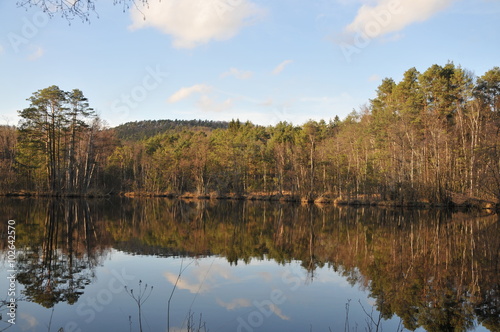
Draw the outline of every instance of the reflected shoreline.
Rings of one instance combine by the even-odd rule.
[[[198,201],[252,201],[311,204],[340,206],[394,208],[423,209],[448,209],[455,211],[470,212],[476,210],[483,210],[490,213],[497,213],[500,209],[500,203],[457,194],[452,194],[449,202],[443,203],[424,201],[415,201],[403,199],[397,200],[382,200],[379,195],[363,195],[344,198],[325,194],[318,196],[304,196],[289,194],[263,194],[259,193],[239,194],[230,194],[222,195],[213,193],[205,195],[200,195],[192,193],[182,193],[184,194],[168,193],[128,192],[115,194],[105,193],[73,194],[58,194],[31,192],[21,191],[23,192],[12,192],[4,194],[0,194],[0,198],[3,197],[13,199],[63,199],[102,200],[130,198],[139,199],[155,199],[162,198],[174,200],[183,200],[187,202]]]
[[[87,286],[93,282],[95,268],[101,264],[113,248],[130,254],[164,257],[223,257],[231,264],[248,263],[252,260],[272,260],[281,265],[297,260],[306,271],[310,281],[314,282],[316,269],[329,266],[348,280],[351,285],[359,285],[373,297],[384,319],[396,314],[402,319],[406,328],[411,330],[421,327],[431,330],[471,329],[475,321],[492,330],[500,328],[500,288],[498,283],[500,252],[500,229],[497,215],[484,212],[466,213],[443,210],[409,210],[384,208],[305,205],[255,201],[227,201],[111,198],[106,200],[50,199],[1,199],[2,214],[18,221],[19,281],[25,288],[24,294],[28,300],[49,308],[60,302],[71,304],[77,302]]]

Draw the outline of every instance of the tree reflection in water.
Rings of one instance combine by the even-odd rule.
[[[59,302],[76,303],[83,293],[85,286],[90,284],[94,278],[93,269],[103,257],[108,247],[100,236],[101,231],[96,228],[95,217],[91,215],[91,209],[88,202],[75,200],[39,200],[41,201],[18,202],[21,207],[15,213],[19,222],[16,245],[18,249],[17,266],[18,272],[17,281],[25,286],[24,293],[26,300],[38,303],[47,308],[51,308]]]
[[[246,263],[253,259],[270,259],[282,264],[298,259],[309,274],[310,282],[314,282],[314,270],[327,265],[341,274],[352,284],[359,284],[374,298],[383,318],[401,317],[406,328],[411,330],[422,327],[430,331],[468,330],[477,322],[491,330],[500,330],[500,288],[499,284],[500,236],[498,216],[484,212],[467,213],[438,210],[406,210],[303,205],[245,201],[187,201],[162,199],[62,200],[40,200],[2,200],[2,215],[14,215],[18,221],[19,280],[24,286],[27,299],[49,308],[60,302],[75,303],[93,278],[93,272],[112,248],[139,255],[199,257],[213,255],[225,257],[231,264]]]

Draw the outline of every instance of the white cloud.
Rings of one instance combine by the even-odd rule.
[[[206,95],[202,95],[200,99],[197,104],[198,107],[204,111],[209,112],[223,112],[228,110],[232,107],[233,103],[233,99],[229,98],[222,102],[218,102],[215,100]]]
[[[34,61],[38,59],[43,56],[44,52],[44,49],[42,47],[38,47],[34,52],[29,55],[28,55],[27,59],[31,61]]]
[[[5,113],[0,116],[0,124],[7,125],[11,125],[18,122],[18,114],[16,110],[15,109],[11,109],[9,110],[5,110],[1,113]]]
[[[168,98],[168,102],[175,103],[180,101],[186,99],[195,94],[199,94],[200,96],[196,103],[197,108],[202,110],[206,112],[223,112],[228,110],[232,108],[234,100],[233,98],[228,98],[221,102],[218,101],[212,96],[218,94],[220,95],[220,91],[214,91],[213,87],[203,84],[198,84],[188,87],[184,87],[180,89],[173,94]]]
[[[264,272],[259,273],[259,275],[265,280],[263,281],[270,282],[271,282],[273,278],[273,275],[271,273],[267,272],[264,271]]]
[[[4,53],[4,48],[0,43],[0,55]]]
[[[177,286],[176,287],[183,290],[187,290],[191,293],[193,294],[202,293],[209,291],[211,287],[207,284],[205,284],[201,281],[195,282],[191,282],[185,278],[183,277],[178,280],[178,282],[177,279],[178,275],[169,272],[165,272],[164,277],[174,286],[177,280],[177,282]]]
[[[177,282],[177,288],[189,291],[194,294],[199,293],[203,293],[211,291],[217,287],[217,282],[221,279],[235,281],[240,280],[233,275],[230,269],[226,266],[218,264],[211,264],[209,265],[202,265],[193,267],[190,271],[185,273]],[[166,272],[162,275],[174,286],[179,275],[170,272]]]
[[[344,31],[345,35],[364,34],[371,38],[376,38],[389,33],[400,31],[412,23],[425,21],[435,14],[445,9],[456,0],[376,0],[375,5],[362,5],[353,21],[345,27]]]
[[[251,78],[253,75],[254,74],[250,71],[246,71],[240,70],[236,68],[230,68],[230,70],[229,71],[222,74],[221,73],[221,77],[233,76],[239,79],[243,80]]]
[[[247,299],[243,298],[237,298],[227,303],[217,298],[216,301],[219,305],[231,311],[240,308],[251,307],[252,305],[251,301]]]
[[[280,73],[284,70],[286,66],[294,62],[292,61],[294,60],[285,60],[276,67],[273,69],[272,74],[276,75]]]
[[[290,317],[285,315],[280,308],[273,303],[272,303],[268,305],[270,311],[272,312],[277,316],[283,320],[289,320],[290,318]]]
[[[227,1],[223,0],[164,0],[160,1],[149,1],[147,7],[131,9],[131,15],[132,23],[129,28],[133,30],[149,27],[155,28],[173,37],[173,47],[178,48],[192,48],[216,40],[220,41],[232,38],[245,26],[252,24],[265,15],[265,11],[250,0]]]
[[[376,74],[372,74],[374,75],[371,75],[368,79],[369,82],[373,82],[378,81],[380,80],[380,76]]]
[[[271,106],[275,103],[274,102],[272,98],[267,98],[267,99],[258,103],[259,105],[266,106]]]
[[[169,97],[168,102],[173,103],[177,102],[183,99],[187,98],[191,95],[195,93],[205,93],[211,90],[211,87],[204,84],[198,84],[190,87],[184,87],[179,90]]]
[[[25,330],[32,329],[38,325],[39,325],[39,323],[37,319],[33,316],[23,312],[22,311],[19,315],[22,320],[23,322],[24,320],[23,329]]]

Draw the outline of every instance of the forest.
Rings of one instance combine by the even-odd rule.
[[[500,68],[496,67],[477,77],[470,71],[450,62],[443,66],[434,64],[422,73],[413,68],[406,71],[399,82],[391,78],[382,79],[374,98],[342,120],[333,114],[331,120],[309,121],[300,125],[284,122],[271,126],[263,126],[233,119],[229,122],[165,120],[130,123],[108,129],[96,115],[82,91],[77,89],[67,92],[54,85],[36,92],[29,98],[30,107],[19,111],[20,120],[18,126],[0,126],[0,192],[5,195],[93,196],[100,195],[156,195],[200,197],[287,197],[310,201],[318,200],[367,199],[398,202],[405,205],[414,202],[438,204],[450,204],[456,196],[496,203],[500,201]]]

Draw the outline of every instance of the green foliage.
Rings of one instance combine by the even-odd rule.
[[[206,130],[223,129],[228,128],[229,124],[223,121],[195,120],[146,120],[142,121],[128,122],[112,128],[118,138],[125,141],[137,141],[147,139],[173,130],[180,129],[180,130],[185,129],[202,128]]]
[[[30,180],[38,184],[36,190],[47,190],[54,194],[62,192],[73,193],[77,191],[81,192],[87,190],[93,173],[91,162],[95,155],[92,148],[93,142],[93,134],[88,121],[93,120],[95,116],[81,90],[75,89],[70,92],[65,92],[55,85],[35,92],[29,99],[31,106],[18,112],[21,118],[19,129],[19,145],[18,164],[28,176],[32,177],[32,170],[36,170],[36,174]],[[43,181],[47,185],[42,185]]]
[[[495,67],[490,70],[480,77],[477,80],[475,91],[476,96],[494,112],[497,114],[500,112],[500,67]]]
[[[470,72],[452,63],[434,65],[421,73],[414,67],[406,71],[400,83],[386,77],[367,106],[351,113],[343,121],[336,116],[328,121],[309,121],[299,126],[284,122],[265,127],[234,119],[229,122],[170,120],[130,122],[108,130],[103,130],[89,122],[95,116],[81,90],[63,92],[55,85],[37,92],[30,98],[31,106],[19,112],[21,119],[18,134],[18,144],[14,146],[4,143],[9,151],[5,171],[21,175],[24,182],[4,184],[4,192],[8,187],[28,190],[58,192],[77,192],[91,187],[112,193],[133,191],[142,193],[235,196],[249,194],[286,195],[310,200],[322,196],[332,199],[362,199],[370,197],[406,204],[416,201],[449,204],[455,194],[496,201],[500,200],[500,70],[497,66],[475,80]]]

